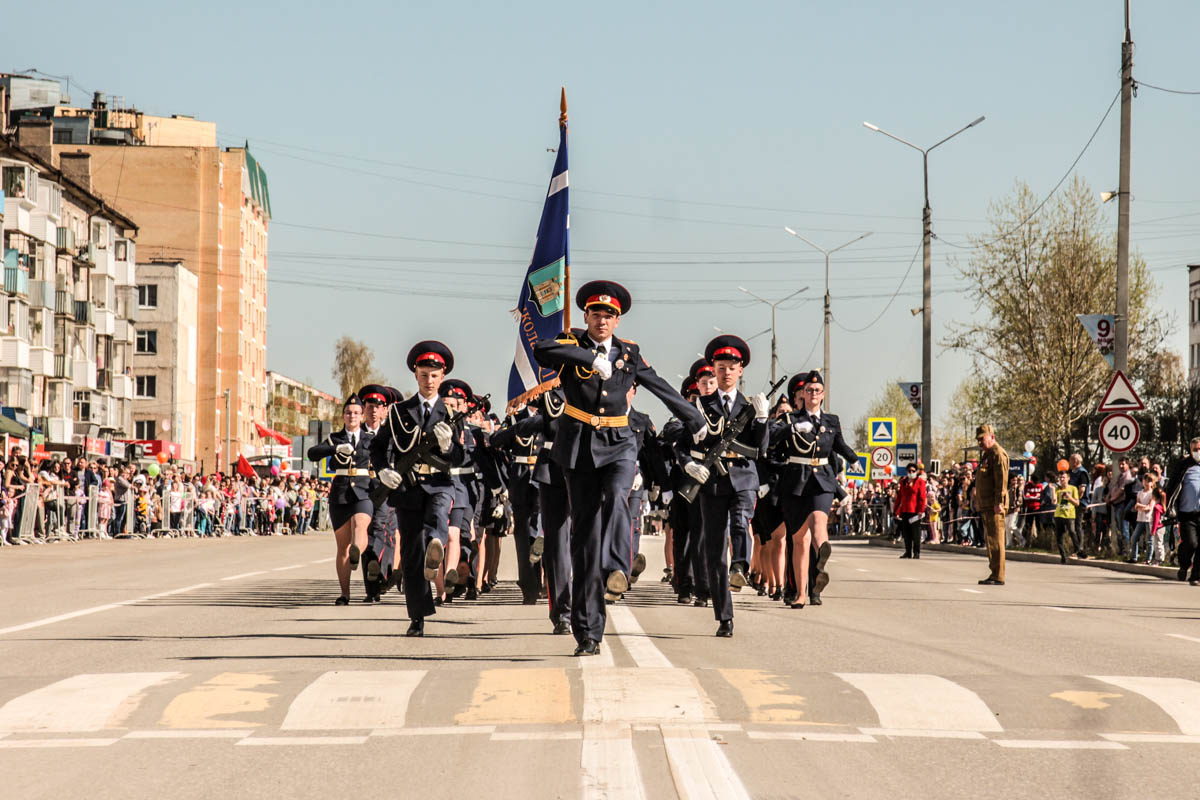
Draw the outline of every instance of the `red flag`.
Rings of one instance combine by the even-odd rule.
[[[237,465],[237,472],[244,477],[251,478],[257,476],[250,464],[243,455],[239,454]]]

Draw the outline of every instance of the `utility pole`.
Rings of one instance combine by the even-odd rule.
[[[1128,368],[1129,275],[1130,159],[1131,139],[1131,112],[1133,89],[1132,65],[1133,53],[1130,19],[1130,0],[1125,0],[1124,9],[1125,33],[1121,48],[1121,99],[1117,250],[1117,273],[1114,362],[1115,369],[1125,372]]]
[[[776,380],[778,359],[777,349],[776,309],[779,305],[807,290],[808,287],[802,287],[784,298],[773,303],[757,295],[745,288],[738,286],[740,291],[767,305],[771,308],[771,363],[770,368],[771,382],[772,386]]]
[[[225,416],[225,451],[224,453],[227,464],[232,464],[231,447],[231,421],[230,404],[231,392],[228,388],[224,390]]]
[[[871,232],[865,233],[850,241],[829,250],[822,248],[789,227],[784,227],[785,232],[805,242],[825,256],[824,330],[824,352],[822,376],[825,383],[824,408],[831,409],[831,383],[830,334],[831,312],[830,277],[830,258],[832,254],[871,235]]]

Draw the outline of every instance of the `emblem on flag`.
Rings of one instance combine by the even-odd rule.
[[[563,297],[565,274],[565,258],[561,258],[553,263],[532,272],[527,278],[532,295],[531,299],[536,303],[538,312],[544,317],[560,313],[565,305]]]

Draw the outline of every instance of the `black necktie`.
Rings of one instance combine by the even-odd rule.
[[[602,357],[607,359],[607,348],[602,344],[598,346],[598,355]]]
[[[422,403],[423,407],[422,426],[423,429],[427,427],[431,412],[431,405],[428,403]]]
[[[724,395],[724,410],[726,417],[731,417],[732,399],[732,395]]]

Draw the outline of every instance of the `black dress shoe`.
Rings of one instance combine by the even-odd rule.
[[[677,603],[685,605],[693,602],[694,598],[690,593],[685,592],[679,594],[677,598]]]
[[[792,601],[789,605],[790,608],[795,609],[802,609],[805,607],[805,603],[796,601]]]
[[[570,623],[565,619],[561,619],[554,623],[553,634],[560,635],[569,634],[571,631]]]
[[[435,606],[442,606],[444,603],[443,599],[439,596],[434,598],[434,602]]]
[[[782,590],[777,590],[769,596],[772,601],[780,601],[782,598]]]
[[[586,639],[580,643],[574,652],[574,656],[595,656],[600,654],[600,643],[591,639]]]
[[[473,601],[478,599],[479,591],[475,585],[471,585],[466,589],[465,599],[469,601]]]
[[[783,601],[787,606],[791,606],[797,599],[797,595],[791,592],[787,592],[783,594]]]
[[[349,563],[351,571],[353,571],[357,569],[361,556],[361,552],[357,546],[358,545],[351,544],[349,551]]]
[[[901,559],[911,559],[912,555],[909,553],[905,553],[901,555],[898,557]]]
[[[640,575],[645,570],[647,563],[646,558],[643,553],[639,553],[634,556],[631,568],[630,583],[636,583]]]
[[[531,543],[529,553],[529,563],[532,565],[539,563],[544,553],[544,537],[535,537]]]
[[[536,605],[539,600],[535,597],[524,597],[522,601],[522,605]]]
[[[1188,569],[1188,565],[1180,567],[1177,573],[1177,580],[1182,581],[1187,580]]]
[[[832,549],[829,542],[825,542],[818,549],[815,567],[817,572],[814,582],[813,591],[818,593],[824,590],[828,584],[830,579],[828,574],[825,569],[827,562],[831,555]]]
[[[693,602],[693,607],[707,607],[709,604],[709,600],[706,598],[696,598]]]
[[[379,598],[372,594],[368,594],[363,598],[362,602],[368,604],[376,602],[379,602]]]
[[[718,629],[715,635],[718,637],[727,638],[731,638],[733,635],[733,620],[721,620]]]
[[[990,578],[983,579],[978,582],[979,585],[1004,585],[1004,581],[995,579],[988,577]]]
[[[365,573],[369,581],[378,582],[380,578],[381,572],[379,561],[372,557],[367,563],[365,567]]]
[[[819,592],[815,592],[810,595],[810,603],[813,605],[822,605],[823,603]]]
[[[729,583],[731,591],[739,591],[749,583],[744,568],[741,564],[736,564],[730,569],[729,579]]]
[[[410,623],[405,635],[408,637],[423,637],[424,631],[424,626],[423,619],[413,619]]]
[[[334,603],[335,606],[345,606],[349,605],[349,598],[345,596],[339,596]]]

